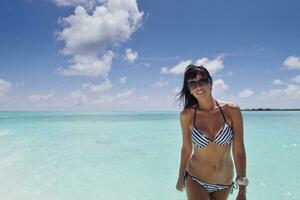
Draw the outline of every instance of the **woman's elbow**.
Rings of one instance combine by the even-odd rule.
[[[192,146],[190,146],[184,145],[183,147],[182,145],[181,153],[185,155],[190,156],[192,152]]]
[[[240,160],[246,160],[246,152],[245,151],[241,151],[241,152],[234,153],[234,158]]]

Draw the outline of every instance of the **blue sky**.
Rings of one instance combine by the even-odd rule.
[[[282,1],[260,1],[232,0],[228,1],[204,0],[177,1],[165,0],[44,0],[5,0],[0,2],[0,110],[7,111],[165,111],[182,109],[175,102],[175,96],[182,85],[183,70],[188,63],[203,64],[212,74],[214,81],[213,93],[216,99],[237,103],[242,108],[257,108],[261,107],[280,108],[300,108],[300,23],[299,1],[294,0]]]

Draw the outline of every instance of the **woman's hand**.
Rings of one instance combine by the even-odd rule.
[[[179,177],[177,181],[176,188],[178,191],[182,192],[184,187],[183,183],[182,179],[183,181],[183,177]]]

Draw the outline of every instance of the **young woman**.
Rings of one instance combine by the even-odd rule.
[[[233,188],[237,188],[237,183],[239,190],[236,200],[246,200],[246,187],[248,184],[248,180],[246,176],[246,156],[243,139],[243,122],[240,108],[235,104],[216,100],[212,95],[212,87],[213,81],[207,69],[202,66],[196,66],[191,64],[185,69],[183,87],[179,94],[179,100],[184,103],[184,108],[180,113],[180,121],[183,138],[183,143],[181,151],[181,159],[179,171],[179,175],[176,187],[177,191],[182,191],[185,186],[188,200],[226,200]],[[237,176],[233,182],[234,170],[233,160],[231,154],[231,148]]]

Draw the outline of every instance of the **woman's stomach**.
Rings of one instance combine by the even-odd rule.
[[[196,177],[202,180],[210,183],[227,184],[231,184],[232,182],[234,172],[233,161],[230,152],[230,148],[226,150],[227,149],[215,149],[212,147],[208,149],[208,146],[203,149],[199,150],[199,149],[194,150],[194,152],[191,157],[188,164],[188,170],[191,175]],[[222,146],[217,148],[223,148]]]

